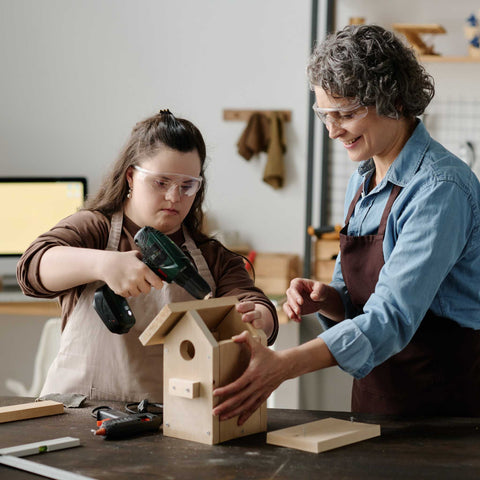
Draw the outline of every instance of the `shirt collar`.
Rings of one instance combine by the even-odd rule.
[[[418,170],[424,158],[426,152],[431,141],[431,138],[421,119],[417,119],[417,125],[413,133],[401,151],[390,167],[382,182],[389,182],[404,187]],[[368,175],[375,167],[372,157],[368,160],[361,162],[358,168],[358,173],[364,177]]]

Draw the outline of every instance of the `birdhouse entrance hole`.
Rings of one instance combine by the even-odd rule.
[[[180,353],[183,359],[187,360],[191,360],[194,358],[195,354],[195,348],[192,342],[188,340],[186,340],[180,343]]]

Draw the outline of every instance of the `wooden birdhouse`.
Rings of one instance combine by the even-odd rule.
[[[234,309],[238,299],[234,297],[219,298],[173,303],[165,306],[140,336],[143,345],[164,344],[163,431],[164,435],[208,444],[217,444],[234,438],[265,431],[267,426],[266,402],[241,426],[237,425],[238,417],[223,421],[212,415],[212,410],[220,400],[211,393],[215,388],[229,384],[240,376],[248,365],[250,354],[247,345],[234,343],[231,337],[247,330],[266,346],[267,341],[264,332],[241,320],[241,315]]]

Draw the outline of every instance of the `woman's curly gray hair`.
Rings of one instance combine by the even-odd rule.
[[[408,47],[390,31],[375,25],[352,25],[330,35],[321,43],[316,46],[309,60],[307,72],[311,88],[318,86],[335,97],[354,98],[364,105],[376,105],[377,114],[395,118],[417,116],[422,114],[434,96],[435,91],[433,79],[418,62],[413,49]]]

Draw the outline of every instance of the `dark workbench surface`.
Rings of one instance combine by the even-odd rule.
[[[74,448],[25,457],[30,460],[92,477],[99,480],[146,479],[218,480],[249,479],[370,479],[450,479],[463,480],[480,478],[480,418],[425,418],[413,419],[366,415],[355,415],[353,420],[381,424],[382,436],[318,454],[310,453],[266,444],[266,434],[262,433],[212,446],[166,437],[159,432],[125,440],[109,441],[92,434],[91,429],[95,428],[95,420],[91,415],[91,410],[102,402],[90,402],[82,409],[64,409],[66,414],[0,424],[0,448],[68,436],[80,438],[81,446]],[[268,409],[268,431],[309,422],[328,417],[350,419],[351,413],[333,412]],[[41,477],[0,465],[0,480],[37,479]],[[0,406],[30,402],[30,398],[0,397]],[[109,401],[110,406],[123,410],[123,406]]]

